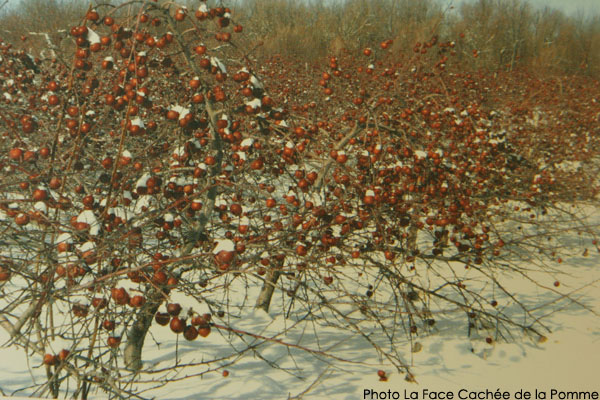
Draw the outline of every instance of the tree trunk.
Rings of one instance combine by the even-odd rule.
[[[273,293],[277,282],[281,273],[279,269],[271,269],[267,272],[263,286],[259,295],[257,299],[256,306],[257,309],[262,309],[266,312],[268,312]]]
[[[417,250],[417,242],[418,230],[417,226],[413,223],[409,226],[409,230],[407,240],[407,253],[410,255],[414,255]]]
[[[164,299],[160,293],[154,293],[151,301],[148,301],[140,310],[135,319],[134,323],[130,328],[127,334],[127,340],[124,352],[124,361],[127,368],[138,372],[142,367],[142,351],[146,335],[151,325],[154,316]]]

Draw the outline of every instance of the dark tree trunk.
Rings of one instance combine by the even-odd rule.
[[[265,277],[264,283],[260,293],[257,299],[256,308],[262,309],[266,312],[268,312],[270,305],[271,300],[278,280],[281,273],[279,269],[269,269]]]

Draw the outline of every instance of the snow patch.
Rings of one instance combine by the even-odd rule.
[[[235,251],[235,246],[234,242],[228,239],[223,239],[215,241],[217,244],[213,250],[213,254],[217,254],[221,251],[225,251],[230,252]]]
[[[84,210],[78,215],[77,220],[78,223],[85,223],[89,225],[89,235],[95,236],[99,234],[100,230],[100,224],[92,210]]]

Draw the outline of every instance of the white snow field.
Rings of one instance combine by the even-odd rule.
[[[335,319],[316,303],[311,313],[325,318],[316,320],[302,317],[301,311],[284,318],[284,294],[276,291],[269,314],[253,308],[260,285],[249,274],[247,278],[222,277],[231,284],[226,294],[215,292],[213,296],[229,297],[232,305],[224,317],[212,316],[215,324],[233,327],[236,332],[213,328],[210,336],[190,342],[172,333],[168,327],[153,325],[146,340],[143,355],[144,371],[121,390],[146,399],[302,399],[482,399],[507,398],[519,400],[516,391],[528,390],[534,400],[536,391],[545,392],[547,397],[538,394],[538,400],[597,399],[600,382],[600,252],[591,240],[557,234],[557,240],[575,244],[583,242],[588,251],[583,253],[578,245],[570,252],[562,253],[563,263],[553,263],[551,272],[529,271],[526,278],[513,272],[494,271],[494,279],[510,292],[511,297],[501,293],[475,270],[459,265],[436,263],[420,270],[419,281],[431,288],[443,282],[442,277],[452,275],[478,290],[483,299],[495,298],[499,304],[490,310],[530,323],[534,317],[548,329],[537,328],[545,337],[515,329],[493,331],[494,327],[474,327],[469,337],[465,312],[445,301],[428,300],[431,316],[436,321],[432,328],[412,336],[412,344],[402,327],[402,311],[394,317],[385,285],[367,302],[386,319],[387,335],[393,335],[393,347],[373,321],[366,320],[348,296],[336,299],[325,293],[347,317]],[[21,348],[7,345],[10,337],[0,329],[0,396],[38,396],[36,388],[47,379],[39,355],[27,353]],[[179,302],[184,308],[193,307],[196,312],[207,312],[197,301],[183,293],[173,291],[170,302]],[[335,278],[343,281],[348,293],[353,291],[355,269],[344,272],[341,268]],[[405,373],[399,373],[392,363],[400,359],[410,366],[415,382],[407,382]],[[88,398],[97,399],[108,398],[108,393],[92,390]],[[69,344],[57,340],[49,345],[56,352]],[[72,394],[75,388],[65,383],[60,389]],[[378,370],[386,371],[387,381],[379,381]],[[517,303],[525,305],[531,312],[527,317]],[[347,328],[355,323],[364,335]],[[598,217],[595,212],[585,218],[590,223]],[[506,392],[508,397],[495,397]]]

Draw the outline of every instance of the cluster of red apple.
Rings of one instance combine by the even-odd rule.
[[[68,350],[64,349],[57,354],[51,354],[49,353],[44,355],[43,360],[43,364],[50,366],[54,366],[60,364],[60,363],[66,361],[69,356],[70,352]]]
[[[169,325],[170,329],[176,334],[183,333],[184,338],[190,341],[195,340],[198,336],[207,337],[211,331],[210,321],[212,316],[208,313],[200,315],[198,314],[191,316],[190,324],[186,324],[186,319],[179,317],[182,307],[177,303],[170,303],[166,305],[167,312],[157,312],[155,315],[155,321],[160,325],[164,326]]]

